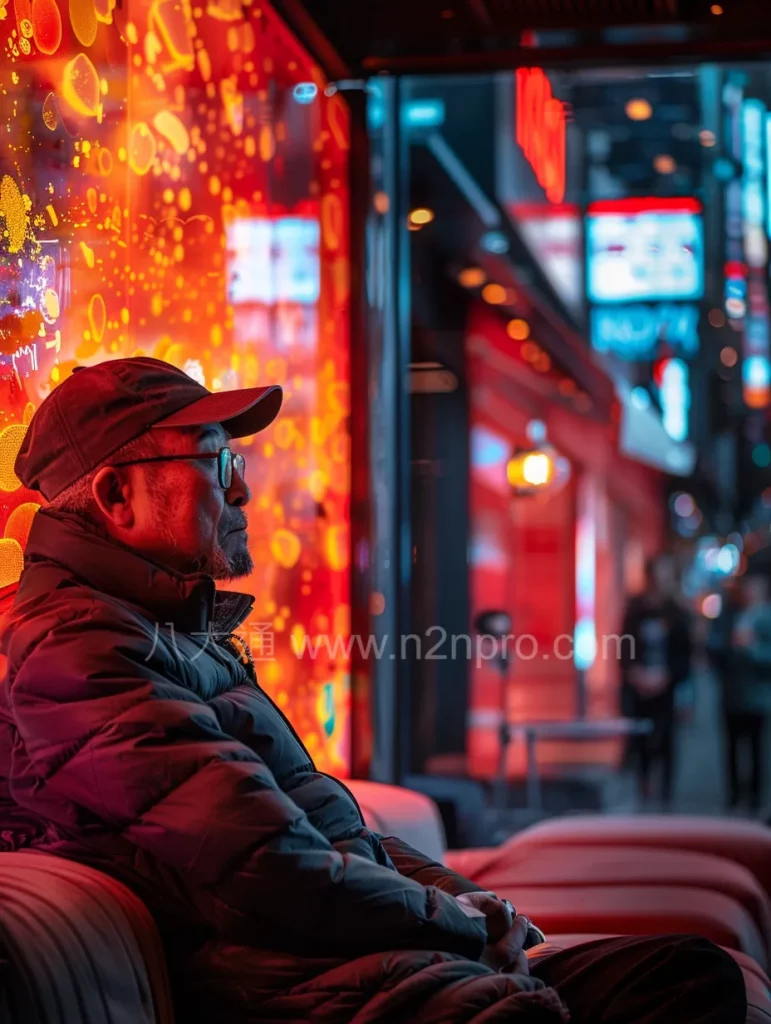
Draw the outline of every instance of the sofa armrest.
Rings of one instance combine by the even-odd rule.
[[[11,1009],[10,1024],[70,1024],[81,1019],[100,1024],[173,1024],[172,1000],[161,941],[154,923],[143,903],[120,883],[88,867],[43,853],[0,853],[0,957],[8,961],[6,984]]]

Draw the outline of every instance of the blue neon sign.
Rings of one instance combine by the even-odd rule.
[[[692,304],[663,303],[655,305],[636,304],[620,307],[601,308],[597,306],[591,310],[591,342],[595,351],[611,353],[626,361],[645,361],[653,358],[658,344],[664,342],[679,354],[690,358],[699,351],[700,343],[698,330],[699,320],[699,307]]]
[[[441,126],[445,120],[445,105],[442,99],[419,99],[404,102],[402,109],[402,121],[405,126],[415,128],[435,128]]]

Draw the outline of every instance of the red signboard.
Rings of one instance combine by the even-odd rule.
[[[564,200],[566,179],[566,117],[563,103],[553,96],[550,82],[541,68],[523,69],[516,71],[516,139],[550,202],[559,204]]]

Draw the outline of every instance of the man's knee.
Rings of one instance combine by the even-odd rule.
[[[685,983],[689,982],[698,986],[701,991],[713,994],[716,1003],[737,1010],[746,1006],[746,995],[744,977],[740,967],[731,955],[711,941],[699,936],[686,935],[669,937],[663,940],[668,965],[672,972]],[[744,1017],[737,1017],[738,1022]]]

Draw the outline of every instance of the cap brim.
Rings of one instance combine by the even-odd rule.
[[[153,425],[154,429],[161,428],[183,428],[215,423],[220,423],[234,439],[249,436],[265,429],[275,420],[281,408],[283,397],[282,387],[275,385],[265,387],[226,391],[206,395]]]

